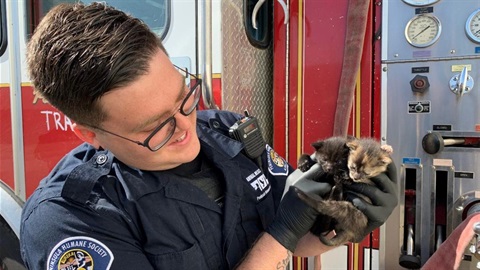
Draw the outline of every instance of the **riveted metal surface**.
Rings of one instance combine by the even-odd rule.
[[[273,130],[273,118],[272,114],[273,108],[273,67],[272,48],[271,44],[267,49],[258,49],[250,44],[245,33],[243,18],[243,0],[223,0],[222,3],[222,70],[222,108],[228,110],[244,114],[244,110],[248,110],[251,115],[257,117],[262,128],[264,138],[267,143],[272,144]]]

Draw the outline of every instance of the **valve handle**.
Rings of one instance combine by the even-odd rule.
[[[450,80],[449,85],[452,92],[460,96],[469,92],[473,88],[474,84],[473,78],[468,74],[468,69],[465,65],[462,69],[461,73],[459,74],[454,75]]]

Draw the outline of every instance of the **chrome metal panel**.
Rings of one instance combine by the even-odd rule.
[[[244,110],[248,110],[251,115],[257,117],[262,128],[263,136],[267,143],[272,144],[273,136],[273,119],[272,115],[273,107],[273,52],[271,44],[267,49],[258,49],[250,44],[245,34],[243,19],[243,0],[222,0],[222,15],[222,109],[224,109],[244,114]]]
[[[401,1],[383,1],[383,3],[388,2],[388,13],[384,14],[384,18],[388,17],[384,24],[383,31],[388,33],[388,43],[386,47],[382,47],[384,54],[382,60],[387,61],[397,61],[427,59],[437,59],[467,57],[467,58],[478,57],[478,55],[475,51],[478,45],[471,41],[465,33],[465,24],[470,14],[480,7],[480,2],[472,0],[464,0],[460,1],[450,0],[442,0],[431,6],[422,8],[410,6]],[[430,13],[437,17],[441,23],[442,29],[441,35],[436,43],[426,48],[416,48],[408,44],[404,32],[408,21],[417,14],[421,14],[426,8],[430,8],[434,11]]]
[[[422,204],[417,206],[421,209],[419,221],[421,225],[420,229],[421,253],[422,264],[426,262],[433,250],[432,244],[434,235],[432,219],[434,215],[433,207],[435,195],[435,171],[439,169],[449,171],[450,182],[448,191],[447,212],[447,235],[462,221],[457,216],[462,214],[453,209],[453,202],[458,200],[463,194],[473,190],[480,190],[480,179],[476,178],[480,175],[480,148],[445,147],[443,151],[433,155],[426,153],[422,147],[422,140],[425,135],[433,130],[434,125],[440,125],[451,126],[452,131],[438,131],[442,136],[455,137],[480,137],[480,133],[476,131],[476,127],[480,120],[479,106],[480,102],[480,88],[475,88],[469,93],[462,96],[456,95],[449,90],[448,81],[452,75],[451,68],[453,64],[472,64],[472,70],[480,70],[480,60],[465,59],[460,61],[449,61],[413,63],[399,63],[389,64],[386,73],[387,78],[386,105],[386,132],[381,136],[386,139],[386,143],[392,145],[394,149],[393,157],[397,166],[403,166],[402,159],[406,157],[415,157],[421,159],[421,165],[428,169],[424,170],[423,180],[417,188],[421,195]],[[416,75],[411,73],[412,67],[425,66],[430,67],[430,72],[424,75],[428,76],[430,84],[430,89],[422,94],[412,92],[409,81]],[[430,113],[409,113],[408,102],[420,102],[423,101],[430,101]],[[474,179],[461,179],[453,177],[454,172],[473,172]],[[434,160],[446,160],[452,163],[452,168],[440,168],[434,166]],[[387,268],[392,267],[398,267],[398,263],[395,259],[391,264],[386,264]],[[475,80],[480,80],[480,73],[471,73]],[[387,233],[385,243],[390,243],[389,238],[394,236]],[[390,244],[394,249],[398,249],[397,244]],[[397,227],[402,225],[393,224],[389,226]],[[400,254],[400,249],[393,253]],[[399,208],[404,209],[402,203]],[[400,211],[394,214],[400,215]]]
[[[398,258],[402,255],[403,229],[398,230],[404,226],[405,201],[403,198],[405,190],[404,169],[417,166],[416,192],[417,196],[416,229],[415,239],[422,265],[427,261],[435,250],[435,218],[441,217],[435,209],[439,199],[445,201],[445,229],[447,237],[461,222],[470,203],[480,200],[480,143],[470,147],[450,145],[435,154],[429,154],[423,149],[422,140],[426,134],[433,132],[449,138],[480,138],[480,44],[472,42],[465,33],[465,23],[470,14],[480,7],[480,2],[473,0],[441,0],[433,5],[421,8],[410,6],[401,1],[383,1],[382,68],[382,139],[394,149],[392,156],[399,170],[399,192],[400,204],[384,226],[380,246],[380,268],[385,269],[400,269]],[[404,32],[406,23],[414,16],[426,11],[438,17],[442,23],[442,34],[437,42],[427,48],[416,48],[407,43]],[[470,92],[459,95],[451,91],[449,84],[451,79],[459,74],[462,66],[469,66],[468,74],[476,84]],[[413,92],[411,82],[416,75],[426,76],[430,85],[426,92]],[[477,264],[474,258],[471,262],[463,262],[463,264]],[[418,112],[411,109],[421,103]],[[417,163],[413,165],[409,163],[412,159]]]

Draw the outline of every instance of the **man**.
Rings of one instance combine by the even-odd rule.
[[[272,160],[276,153],[267,145],[262,157],[262,169],[241,152],[243,145],[227,136],[228,128],[240,119],[237,114],[219,111],[195,111],[200,95],[200,81],[172,65],[159,39],[140,21],[112,8],[97,3],[86,6],[79,4],[57,6],[44,17],[28,45],[27,58],[30,76],[36,91],[75,122],[74,133],[86,143],[68,153],[43,181],[27,202],[22,214],[21,243],[22,256],[29,269],[74,269],[86,261],[94,269],[252,269],[285,269],[291,251],[298,255],[316,255],[328,250],[318,239],[308,232],[315,222],[321,222],[319,214],[298,198],[299,189],[291,187],[281,201],[286,178],[292,170],[288,164]],[[351,188],[370,197],[376,205],[367,204],[357,198],[353,202],[369,216],[370,226],[366,234],[383,223],[396,205],[395,183],[384,174],[377,179],[379,188],[358,186]],[[312,194],[324,195],[331,190],[328,184],[302,181]],[[186,85],[185,74],[193,80]]]

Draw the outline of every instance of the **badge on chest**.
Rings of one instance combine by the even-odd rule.
[[[262,173],[260,169],[258,169],[246,177],[246,180],[255,191],[257,195],[257,200],[260,201],[264,196],[270,192],[271,186],[268,180],[264,174]]]

